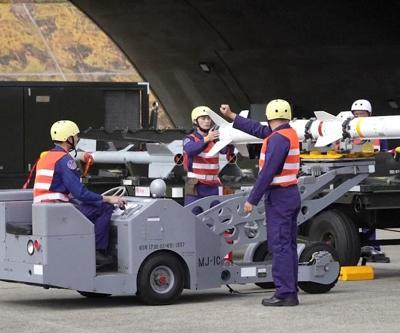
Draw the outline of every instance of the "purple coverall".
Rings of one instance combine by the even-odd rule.
[[[102,201],[102,196],[94,192],[88,190],[80,181],[80,173],[75,161],[68,153],[66,155],[56,162],[52,183],[51,182],[50,191],[66,193],[71,193],[74,199],[80,201],[80,203],[75,205],[88,219],[94,223],[95,227],[96,250],[104,250],[108,248],[109,234],[109,228],[110,220],[114,207],[110,204]],[[60,146],[56,145],[53,151],[64,151]]]
[[[297,185],[292,185],[287,187],[275,186],[270,185],[274,176],[281,173],[286,158],[290,148],[290,141],[286,138],[278,133],[269,138],[265,159],[265,163],[247,200],[251,205],[257,205],[264,195],[267,227],[267,240],[269,252],[272,253],[272,276],[276,288],[275,297],[282,299],[289,297],[297,297],[298,264],[297,247],[297,216],[299,212],[301,203],[300,196]],[[234,122],[234,127],[259,138],[263,139],[271,135],[272,131],[268,126],[264,126],[253,120],[237,116]],[[280,129],[290,128],[290,124],[284,124],[274,130],[274,132]]]
[[[196,129],[193,134],[200,140],[196,142],[194,138],[190,135],[186,136],[183,141],[183,151],[187,154],[188,158],[188,168],[191,172],[191,167],[193,163],[193,158],[198,155],[204,150],[208,143],[204,143],[204,138]],[[199,183],[196,186],[197,196],[191,195],[185,195],[184,202],[185,206],[193,202],[202,198],[214,195],[218,195],[219,191],[218,189],[220,185],[210,185]],[[233,151],[232,146],[230,145],[220,151],[221,154],[228,154]],[[196,215],[200,214],[202,211],[199,207],[195,207],[193,213]],[[210,205],[213,206],[219,203],[217,200]]]
[[[376,228],[374,227],[363,227],[360,235],[362,241],[375,241],[376,239]],[[388,140],[386,139],[381,139],[380,142],[380,151],[383,152],[388,151]],[[376,246],[372,246],[378,251],[381,251],[381,247],[378,245],[374,245]]]

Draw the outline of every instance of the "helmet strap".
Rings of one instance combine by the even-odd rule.
[[[195,123],[198,129],[204,133],[209,134],[207,133],[211,130],[209,129],[205,129],[201,127],[200,126],[197,119],[196,119]]]
[[[69,136],[66,142],[71,146],[70,152],[71,151],[73,150],[74,152],[74,156],[75,158],[77,156],[77,152],[75,144],[74,139],[71,135],[70,137]],[[72,142],[71,143],[70,139],[71,137],[72,138]]]

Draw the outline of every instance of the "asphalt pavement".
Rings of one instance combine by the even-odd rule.
[[[185,291],[176,304],[165,306],[144,306],[134,297],[112,297],[101,299],[88,299],[71,290],[52,289],[46,290],[39,287],[0,282],[0,333],[17,332],[97,332],[145,332],[149,333],[176,332],[269,332],[321,332],[325,333],[330,332],[399,332],[400,308],[400,247],[389,246],[384,248],[392,262],[388,264],[374,264],[376,278],[370,281],[340,282],[328,293],[316,295],[300,292],[299,297],[301,305],[295,307],[273,308],[261,306],[262,298],[271,296],[273,292],[263,290],[253,285],[238,285],[233,286],[240,294],[230,294],[226,287],[197,292]]]

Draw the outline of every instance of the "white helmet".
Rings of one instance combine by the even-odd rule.
[[[369,113],[371,116],[372,112],[372,108],[371,103],[367,100],[363,99],[359,99],[352,103],[351,110],[352,112],[357,111],[365,111]]]

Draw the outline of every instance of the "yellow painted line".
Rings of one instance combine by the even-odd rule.
[[[361,124],[364,119],[361,117],[356,120],[358,120],[356,125],[356,129],[355,127],[357,133],[359,137],[364,137],[363,133],[361,131]]]

